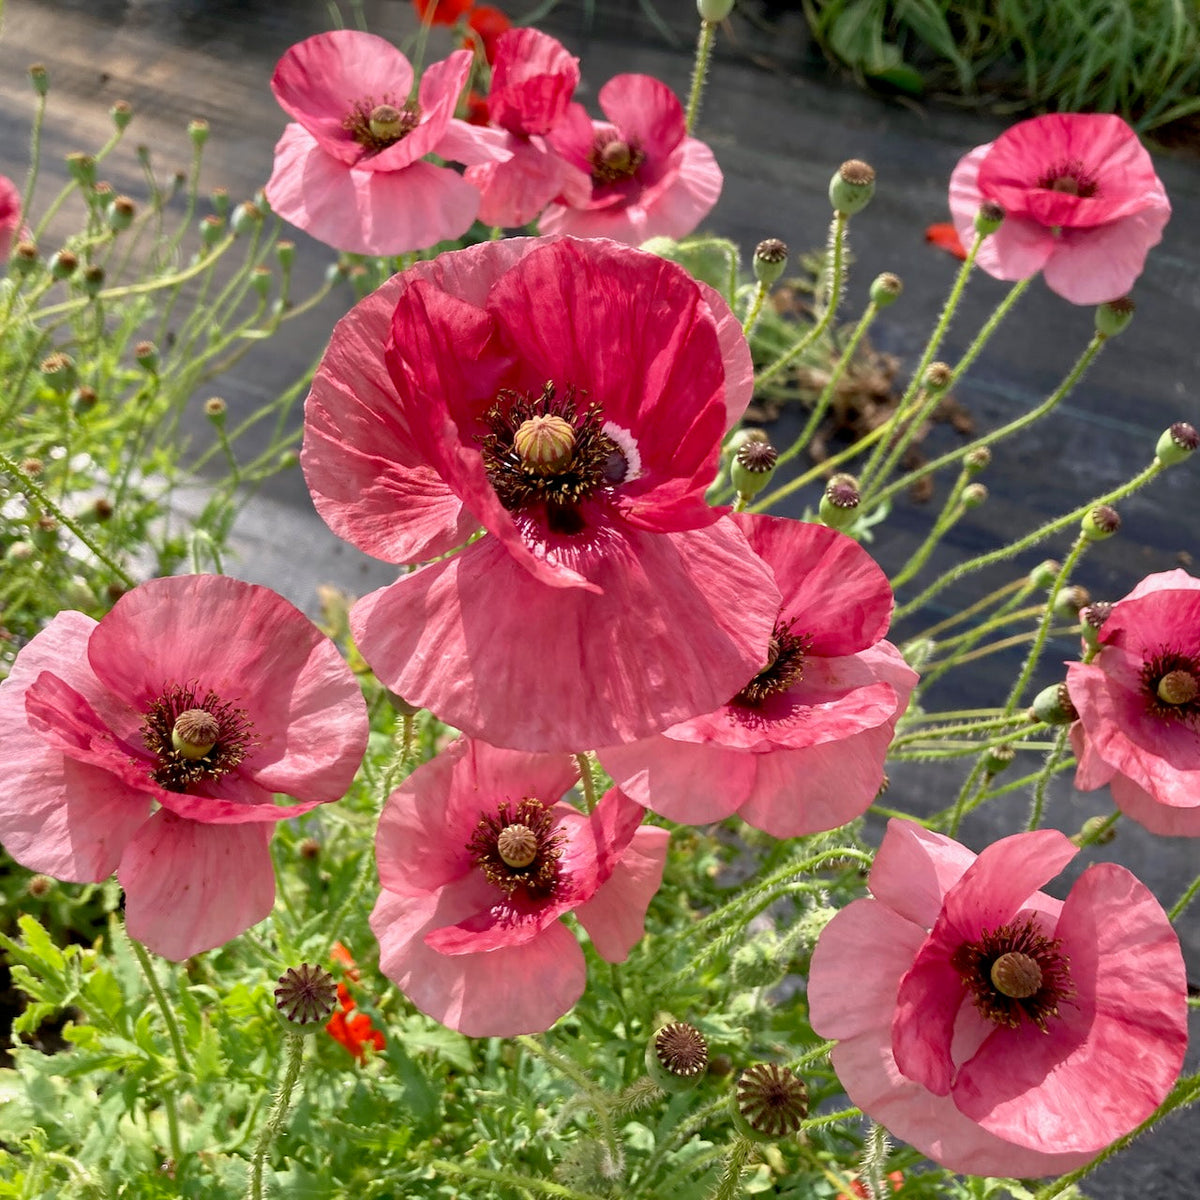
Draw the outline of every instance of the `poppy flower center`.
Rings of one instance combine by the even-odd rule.
[[[218,779],[234,770],[254,745],[252,725],[245,710],[224,702],[211,690],[198,700],[195,685],[174,685],[167,688],[148,707],[140,732],[144,743],[154,762],[150,773],[156,783],[167,790],[181,792],[200,782]]]
[[[592,180],[597,184],[610,184],[631,178],[645,159],[645,154],[634,143],[627,141],[614,131],[600,133],[596,136],[590,158]]]
[[[951,964],[961,977],[981,1015],[997,1025],[1016,1028],[1028,1020],[1045,1032],[1047,1019],[1058,1015],[1058,1005],[1075,994],[1070,982],[1069,959],[1062,953],[1060,940],[1046,937],[1040,930],[1037,919],[1031,916],[1022,922],[1013,921],[994,930],[985,930],[976,941],[964,943],[951,955]]]
[[[755,676],[730,702],[756,708],[770,696],[786,691],[803,678],[804,658],[811,644],[811,637],[791,633],[795,619],[776,623],[768,647],[766,661]]]
[[[377,106],[369,96],[356,104],[351,112],[343,121],[343,126],[364,149],[367,156],[374,155],[403,138],[419,125],[421,114],[419,105],[412,99],[399,106],[386,99]]]
[[[1200,661],[1193,657],[1164,649],[1142,667],[1142,681],[1150,712],[1165,719],[1179,719],[1186,720],[1200,718]]]
[[[587,527],[579,506],[592,496],[609,493],[629,476],[629,456],[605,430],[601,406],[592,404],[579,412],[574,386],[565,388],[560,398],[554,382],[547,382],[537,399],[506,389],[498,393],[494,405],[483,417],[490,431],[480,439],[483,462],[492,486],[504,507],[511,512],[540,514],[551,531],[565,536],[580,533]]]
[[[1093,197],[1099,189],[1095,178],[1084,166],[1080,160],[1070,160],[1049,171],[1038,180],[1037,186],[1049,190],[1085,198]]]
[[[526,797],[514,806],[510,801],[502,802],[494,814],[483,813],[466,847],[473,857],[473,864],[481,870],[486,878],[509,896],[521,889],[530,899],[544,899],[554,893],[560,874],[559,862],[566,833],[556,827],[553,813],[537,799]]]

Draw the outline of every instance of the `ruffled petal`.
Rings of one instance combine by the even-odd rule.
[[[608,878],[590,900],[576,908],[575,915],[588,934],[601,957],[610,962],[622,962],[643,934],[645,915],[649,904],[661,884],[669,839],[668,830],[643,825],[637,829]]]
[[[1043,276],[1048,287],[1071,303],[1081,305],[1095,305],[1125,297],[1132,289],[1143,270],[1150,249],[1162,240],[1162,231],[1170,216],[1170,208],[1164,197],[1162,203],[1094,228],[1063,230],[1051,255],[1043,267]]]
[[[958,842],[910,821],[893,818],[889,820],[885,836],[874,860],[869,878],[869,887],[874,896],[904,918],[926,930],[931,930],[941,911],[946,895],[959,881],[977,857]]]
[[[184,819],[162,810],[147,821],[130,842],[121,859],[117,877],[126,893],[126,925],[129,935],[163,957],[177,961],[222,945],[271,914],[276,884],[268,846],[271,830],[260,825],[213,826]]]
[[[604,114],[628,141],[642,151],[648,160],[653,162],[667,158],[686,137],[686,126],[683,109],[679,100],[666,84],[648,75],[625,74],[613,77],[599,90],[598,101]]]

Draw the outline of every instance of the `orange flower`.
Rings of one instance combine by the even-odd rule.
[[[510,20],[504,12],[493,6],[482,5],[472,9],[468,21],[468,25],[481,46],[489,64],[494,62],[497,42],[500,36],[512,27]],[[463,41],[464,48],[472,48],[474,42],[469,38]]]
[[[838,1193],[836,1200],[869,1200],[866,1188],[858,1179],[853,1179],[850,1193],[842,1192]],[[891,1183],[893,1192],[897,1192],[904,1182],[904,1177],[901,1171],[890,1172],[887,1178]]]
[[[452,26],[472,8],[473,0],[413,0],[414,8],[423,22],[428,20],[430,24]],[[432,17],[427,15],[432,8]]]
[[[346,1019],[356,1007],[356,1003],[345,983],[339,982],[337,986],[337,996],[342,1009],[335,1012],[325,1028],[328,1033],[351,1053],[360,1063],[366,1060],[366,1045],[371,1045],[377,1053],[382,1051],[386,1044],[384,1035],[373,1027],[370,1017],[363,1012]],[[358,982],[361,975],[348,949],[340,942],[335,942],[330,953],[330,958],[344,969],[346,978],[352,982]]]
[[[967,252],[963,246],[953,223],[949,222],[931,224],[925,231],[925,240],[961,260],[966,260]]]

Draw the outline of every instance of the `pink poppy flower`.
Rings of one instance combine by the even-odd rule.
[[[1071,742],[1078,761],[1075,787],[1086,792],[1108,784],[1117,807],[1155,834],[1200,837],[1200,581],[1179,569],[1149,576],[1114,607],[1099,632],[1099,652],[1091,663],[1071,663],[1067,671],[1067,689],[1080,718],[1071,728]]]
[[[742,529],[752,550],[772,568],[782,599],[766,664],[731,699],[711,713],[677,724],[650,739],[598,751],[601,763],[619,786],[639,803],[677,822],[699,824],[734,814],[776,837],[792,837],[837,828],[867,810],[882,784],[886,751],[917,677],[890,643],[884,641],[894,601],[885,574],[853,539],[824,526],[772,517],[736,514],[730,519]]]
[[[824,928],[813,955],[808,988],[811,1025],[822,1037],[839,1039],[831,1061],[852,1102],[896,1136],[952,1171],[978,1175],[1033,1177],[1072,1171],[1139,1124],[1164,1099],[1181,1069],[1187,1038],[1187,986],[1180,946],[1170,921],[1151,893],[1127,869],[1107,863],[1088,866],[1062,902],[1039,890],[1079,852],[1063,834],[1047,829],[1003,838],[976,856],[958,843],[908,821],[892,820],[868,879],[872,897],[852,902]]]
[[[6,262],[14,242],[22,225],[21,192],[7,176],[0,175],[0,263]]]
[[[580,105],[572,105],[564,122],[547,137],[567,162],[591,178],[590,194],[580,197],[566,194],[544,212],[539,225],[541,233],[610,238],[635,245],[657,236],[680,238],[693,231],[718,200],[724,178],[708,146],[687,134],[682,104],[663,82],[646,75],[630,74],[613,77],[599,92],[599,104],[608,121],[592,121]]]
[[[740,531],[704,502],[704,493],[715,474],[721,435],[744,409],[753,387],[749,356],[736,319],[718,297],[673,263],[611,242],[510,238],[443,255],[393,278],[338,323],[308,399],[302,465],[318,511],[335,532],[376,557],[409,565],[444,556],[357,602],[350,616],[356,644],[386,686],[472,736],[521,750],[578,750],[646,736],[726,700],[761,665],[780,600],[768,569],[750,552]],[[465,544],[481,525],[488,535]]]
[[[99,881],[116,872],[125,893],[128,933],[164,957],[179,960],[222,944],[267,916],[274,903],[274,873],[267,845],[275,822],[341,797],[353,779],[367,739],[366,710],[357,682],[331,642],[297,609],[270,590],[220,576],[184,576],[150,581],[125,594],[99,623],[79,612],[61,612],[19,652],[9,677],[0,687],[0,715],[7,774],[0,800],[0,839],[14,859],[31,869],[71,882]],[[302,800],[288,807],[274,804],[275,792]]]
[[[558,41],[529,27],[505,32],[499,38],[487,108],[493,123],[504,131],[504,147],[512,153],[508,160],[471,166],[464,177],[481,192],[479,220],[497,227],[519,227],[532,221],[560,193],[567,192],[584,200],[591,194],[590,177],[566,161],[546,143],[545,135],[562,123],[580,77],[578,62]]]
[[[983,200],[999,203],[1007,215],[1001,227],[983,242],[976,261],[987,273],[1001,280],[1022,280],[1041,270],[1047,287],[1074,304],[1098,304],[1126,296],[1142,270],[1150,247],[1157,244],[1172,210],[1149,156],[1132,128],[1116,115],[1057,113],[1031,118],[1008,129],[993,142],[974,149],[957,164],[950,181],[950,209],[961,241],[969,247],[975,239],[974,221]]]
[[[585,959],[574,935],[559,918],[572,911],[602,958],[622,962],[642,935],[645,911],[661,881],[668,839],[667,830],[640,826],[644,810],[613,788],[588,816],[560,798],[579,780],[576,762],[570,755],[529,755],[462,738],[417,770],[387,799],[379,824],[375,846],[382,891],[369,921],[381,947],[380,967],[419,1009],[453,1029],[475,1038],[543,1032],[574,1005],[585,985]]]
[[[453,170],[422,160],[429,154],[468,164],[508,157],[494,134],[452,117],[471,70],[472,53],[461,50],[427,68],[414,94],[412,67],[403,54],[381,37],[356,31],[340,30],[311,37],[289,49],[278,63],[270,84],[277,100],[292,118],[276,147],[273,172],[265,190],[269,204],[279,216],[337,250],[376,255],[394,255],[425,248],[464,234],[477,216],[478,192]]]

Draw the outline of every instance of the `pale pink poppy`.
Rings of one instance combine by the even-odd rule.
[[[565,194],[542,215],[539,226],[542,233],[608,238],[636,245],[658,235],[679,239],[692,232],[716,204],[724,178],[708,146],[687,134],[684,112],[678,99],[666,85],[650,76],[631,74],[614,77],[601,88],[598,101],[607,121],[592,121],[580,105],[572,105],[564,121],[547,138],[569,164],[590,178],[591,186],[585,195]]]
[[[178,960],[222,944],[267,916],[274,903],[274,873],[268,847],[274,822],[340,798],[350,785],[367,743],[366,710],[358,683],[332,643],[296,608],[268,589],[219,576],[184,576],[148,581],[124,595],[100,622],[72,610],[60,613],[18,653],[11,675],[0,687],[0,714],[7,782],[0,796],[0,841],[19,863],[64,881],[100,881],[115,872],[125,891],[127,931],[161,956]],[[276,792],[301,800],[287,807],[275,804]]]
[[[1108,785],[1118,808],[1156,834],[1200,837],[1200,580],[1178,569],[1149,576],[1115,606],[1098,633],[1099,651],[1091,663],[1070,663],[1067,672],[1067,689],[1080,718],[1071,728],[1071,740],[1078,762],[1075,786],[1084,792]]]
[[[503,132],[503,146],[513,156],[506,161],[485,163],[467,168],[465,178],[482,193],[478,219],[491,226],[518,227],[533,221],[560,192],[585,198],[591,191],[590,177],[571,165],[547,144],[545,137],[563,121],[580,76],[578,61],[555,39],[531,28],[512,29],[500,35],[487,104],[490,121]]]
[[[395,277],[338,323],[308,399],[302,465],[318,511],[336,533],[378,558],[426,567],[358,601],[351,616],[357,647],[386,686],[472,736],[527,751],[579,750],[641,737],[704,711],[735,693],[763,661],[780,598],[767,568],[750,552],[741,532],[703,499],[716,470],[721,436],[747,404],[753,386],[748,353],[738,322],[717,295],[665,260],[606,240],[508,239],[449,253]]]
[[[394,255],[425,248],[466,233],[478,211],[479,193],[452,169],[424,161],[426,155],[468,164],[508,158],[497,131],[482,130],[452,116],[471,69],[472,53],[460,50],[426,69],[415,92],[413,68],[403,54],[383,38],[363,32],[340,30],[311,37],[289,49],[278,64],[270,84],[281,107],[293,118],[276,146],[273,172],[265,190],[268,202],[279,216],[337,250],[376,255]]]
[[[950,209],[962,244],[970,246],[975,238],[974,221],[983,201],[997,202],[1007,214],[999,229],[983,241],[976,262],[988,273],[1001,280],[1022,280],[1041,270],[1047,287],[1074,304],[1097,304],[1125,297],[1142,271],[1149,249],[1158,243],[1172,209],[1149,156],[1133,129],[1118,116],[1106,114],[1052,113],[1023,121],[1005,131],[993,142],[974,149],[957,164],[950,181]]]
[[[599,760],[620,787],[639,803],[674,821],[695,824],[715,821],[734,814],[776,837],[793,837],[839,827],[867,810],[880,789],[888,745],[918,676],[884,638],[894,603],[886,575],[854,540],[825,526],[772,517],[736,514],[730,518],[744,532],[750,547],[772,570],[783,601],[776,620],[767,664],[716,711],[678,724],[651,738],[599,751]]]
[[[16,186],[8,177],[0,175],[0,263],[6,262],[13,244],[21,227],[22,217],[20,192]]]
[[[568,755],[529,755],[462,738],[417,770],[387,799],[379,824],[375,847],[382,891],[369,921],[381,947],[380,967],[420,1010],[469,1037],[508,1036],[545,1031],[580,998],[587,978],[581,945],[560,918],[572,912],[602,958],[619,963],[641,937],[646,909],[661,881],[668,839],[666,830],[641,825],[644,810],[613,788],[588,815],[561,799],[579,780],[575,759]]]
[[[820,1036],[839,1040],[831,1061],[851,1101],[886,1129],[946,1168],[966,1174],[1032,1177],[1073,1171],[1144,1120],[1164,1099],[1180,1072],[1187,1039],[1187,984],[1178,938],[1156,898],[1126,868],[1106,863],[1088,866],[1062,902],[1039,890],[1079,852],[1064,834],[1047,829],[1003,838],[976,856],[958,843],[908,821],[892,820],[868,879],[872,898],[857,900],[838,913],[822,932],[812,958],[808,988],[811,1025]]]

